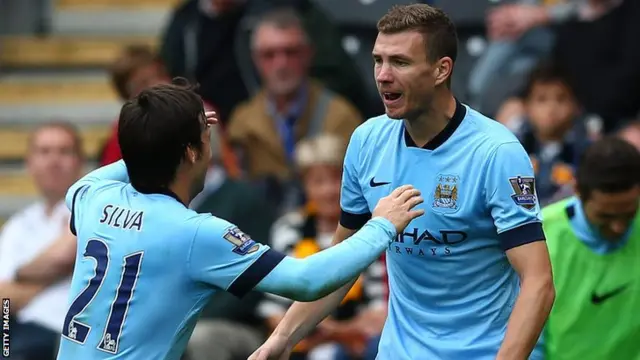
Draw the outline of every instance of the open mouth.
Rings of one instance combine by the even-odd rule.
[[[384,92],[383,91],[382,96],[386,103],[387,102],[393,102],[401,98],[402,97],[402,93],[388,92]]]

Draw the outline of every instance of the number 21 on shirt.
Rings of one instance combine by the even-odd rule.
[[[91,239],[87,244],[84,256],[95,260],[94,275],[83,290],[72,303],[66,315],[62,331],[63,337],[79,344],[84,344],[92,327],[75,320],[90,305],[100,289],[106,274],[109,264],[109,249],[106,243],[98,239]],[[124,323],[131,298],[133,294],[142,262],[143,252],[136,252],[124,257],[123,268],[118,288],[110,308],[109,314],[100,343],[96,345],[98,349],[112,354],[117,354],[122,327]]]

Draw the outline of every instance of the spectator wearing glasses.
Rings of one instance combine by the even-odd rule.
[[[336,94],[311,77],[309,72],[314,52],[299,16],[291,9],[279,9],[266,14],[257,22],[252,40],[252,56],[264,84],[260,92],[234,110],[228,128],[229,137],[233,146],[237,148],[242,165],[251,179],[263,182],[268,187],[267,194],[274,194],[272,200],[288,209],[289,202],[297,205],[296,196],[289,193],[290,183],[294,178],[293,156],[296,143],[302,139],[326,133],[336,134],[346,142],[355,128],[363,121],[361,115],[347,100]]]

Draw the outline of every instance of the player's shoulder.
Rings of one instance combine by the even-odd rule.
[[[395,131],[402,126],[402,121],[391,119],[385,114],[383,114],[378,116],[367,119],[364,123],[360,124],[353,132],[351,141],[357,141],[362,145],[370,144],[381,139],[388,139],[386,136]]]
[[[501,123],[493,119],[488,117],[474,109],[466,105],[467,111],[465,120],[469,125],[471,129],[471,133],[479,140],[475,142],[478,146],[485,149],[489,152],[496,150],[501,146],[507,144],[516,144],[520,147],[520,142],[514,133]]]
[[[221,235],[230,230],[237,227],[232,223],[224,219],[215,216],[209,213],[198,213],[187,208],[185,214],[187,217],[185,223],[190,229],[194,229],[198,235],[209,236],[214,234]]]

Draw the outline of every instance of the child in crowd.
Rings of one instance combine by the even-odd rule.
[[[560,189],[571,184],[573,180],[574,169],[581,154],[592,138],[596,136],[599,130],[581,114],[581,110],[570,84],[565,75],[552,63],[542,63],[532,72],[524,93],[522,104],[523,113],[518,117],[511,120],[509,125],[515,133],[531,157],[537,180],[536,186],[539,198],[542,205],[546,204]]]

